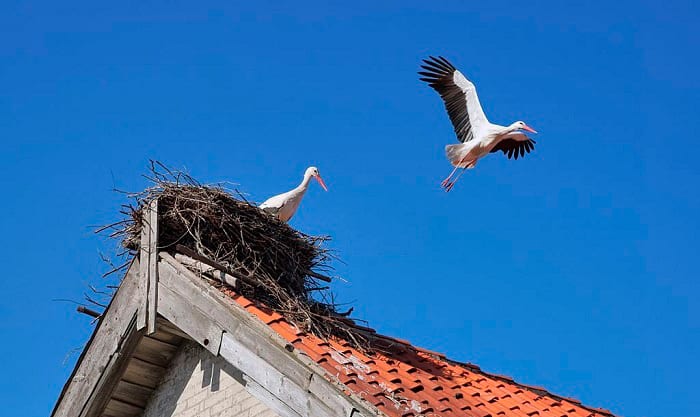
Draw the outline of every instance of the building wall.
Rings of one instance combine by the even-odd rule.
[[[194,343],[187,343],[176,355],[163,380],[147,404],[143,417],[278,417],[275,413],[245,390],[245,381],[239,371],[220,358],[212,355],[205,349]]]

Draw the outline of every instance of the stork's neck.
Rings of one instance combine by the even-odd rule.
[[[304,177],[302,181],[296,189],[301,192],[305,192],[307,189],[309,185],[309,183],[312,177],[311,175],[304,175]]]
[[[498,136],[504,135],[512,132],[518,128],[513,126],[514,125],[504,126],[496,124],[491,124],[491,130],[492,134],[494,134]]]
[[[512,123],[511,125],[505,126],[499,126],[500,128],[500,132],[499,132],[501,135],[510,133],[518,129]]]

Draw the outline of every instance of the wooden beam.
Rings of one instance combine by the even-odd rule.
[[[311,415],[309,407],[308,394],[307,390],[296,383],[246,346],[241,343],[228,334],[224,334],[220,354],[229,363],[250,377],[273,396],[300,415],[305,416]],[[330,414],[314,414],[319,417],[330,417]]]
[[[124,401],[116,399],[111,399],[107,404],[105,410],[105,414],[116,417],[127,417],[136,416],[142,413],[144,409],[143,407]]]
[[[175,246],[177,251],[198,261],[208,265],[216,269],[224,272],[236,278],[236,280],[246,284],[252,286],[261,286],[262,284],[253,277],[232,270],[217,262],[206,257],[183,245],[179,244]]]
[[[88,308],[84,306],[78,306],[76,310],[77,310],[77,312],[85,314],[90,316],[94,318],[99,318],[101,315],[101,313],[95,311]]]
[[[158,332],[153,335],[149,335],[149,337],[153,337],[158,339],[162,341],[168,341],[168,338],[173,337],[178,339],[177,345],[178,347],[183,339],[189,340],[193,340],[191,336],[184,332],[173,324],[163,317],[157,317]]]
[[[174,356],[179,347],[158,340],[148,336],[143,338],[134,353],[134,357],[162,366],[167,367],[170,361]]]
[[[140,267],[138,272],[139,274],[139,298],[140,304],[138,309],[137,324],[137,328],[140,329],[147,327],[148,305],[148,276],[149,270],[148,266],[149,262],[149,255],[148,248],[150,244],[150,228],[142,224],[141,232],[141,236],[139,256],[139,261]],[[144,213],[144,224],[148,215]]]
[[[93,394],[100,380],[106,377],[106,371],[110,365],[111,358],[124,358],[123,352],[127,335],[134,332],[131,328],[132,320],[139,308],[139,287],[140,279],[138,271],[140,267],[138,259],[134,259],[123,280],[109,304],[81,355],[54,408],[51,416],[60,417],[72,417],[79,416],[90,400],[95,398]]]
[[[166,370],[166,368],[146,362],[134,357],[132,357],[122,376],[122,380],[148,387],[155,388],[160,381]]]
[[[140,268],[143,289],[146,295],[143,300],[141,308],[139,312],[139,319],[138,323],[139,329],[143,327],[147,327],[147,334],[153,334],[156,330],[157,298],[157,287],[158,275],[157,271],[158,229],[158,199],[153,199],[144,209],[140,248],[141,270]]]
[[[226,308],[220,309],[212,308],[212,304],[218,304],[222,302],[223,294],[205,282],[191,271],[178,262],[171,256],[162,251],[160,256],[164,259],[158,267],[161,272],[161,285],[166,287],[178,294],[198,310],[206,314],[209,319],[230,333],[238,327],[239,321],[232,317]],[[220,352],[207,348],[215,355]],[[163,312],[163,316],[167,317]]]
[[[207,317],[205,313],[193,306],[192,300],[174,291],[161,283],[159,290],[159,304],[161,304],[159,311],[166,319],[188,334],[196,341],[203,346],[213,354],[218,355],[223,329]]]
[[[308,417],[301,415],[268,391],[249,376],[243,373],[243,378],[245,382],[245,388],[248,393],[275,412],[275,413],[281,417]]]
[[[118,349],[111,357],[103,371],[101,377],[87,402],[86,407],[80,415],[82,417],[97,417],[101,415],[114,390],[129,364],[129,359],[143,336],[143,330],[137,330],[136,327],[137,316],[134,314],[128,329],[122,340]]]
[[[145,407],[152,394],[154,389],[149,387],[123,380],[120,380],[112,394],[112,398],[119,400],[126,401]]]
[[[190,339],[189,335],[185,334],[178,329],[177,329],[165,319],[161,316],[157,316],[157,332],[151,335],[147,336],[169,344],[175,346],[180,346],[183,340],[183,335],[185,339]],[[176,330],[176,332],[170,331],[172,330]],[[167,325],[169,327],[163,327]]]
[[[158,281],[158,273],[157,269],[158,261],[157,257],[159,228],[158,225],[158,200],[154,199],[151,203],[149,213],[149,224],[151,231],[151,235],[149,249],[150,254],[149,261],[149,280],[148,305],[147,334],[152,334],[156,332],[157,303]]]
[[[175,253],[174,258],[180,263],[189,267],[197,270],[207,277],[225,284],[233,288],[238,288],[239,282],[237,278],[225,272],[215,268],[200,261],[194,259],[186,255]]]

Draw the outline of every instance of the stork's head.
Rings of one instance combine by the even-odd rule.
[[[534,129],[528,126],[525,122],[521,121],[517,121],[511,125],[511,128],[513,128],[513,130],[524,130],[533,133],[538,133]]]
[[[328,190],[323,180],[320,175],[318,168],[314,167],[309,167],[305,172],[305,178],[309,178],[312,177],[316,179],[325,191],[329,191]]]

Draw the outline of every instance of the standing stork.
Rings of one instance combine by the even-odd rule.
[[[299,186],[289,191],[272,197],[268,199],[258,207],[262,210],[273,215],[283,222],[289,221],[295,213],[298,208],[305,193],[308,188],[311,177],[315,178],[326,192],[328,190],[316,167],[309,167],[306,170],[302,181]]]
[[[508,126],[502,126],[490,123],[484,114],[478,98],[475,86],[445,58],[430,56],[420,67],[426,71],[420,71],[421,80],[426,82],[439,93],[442,98],[460,144],[447,145],[445,149],[447,157],[454,168],[450,174],[441,184],[445,191],[449,192],[464,171],[475,167],[479,159],[490,153],[501,151],[509,158],[513,157],[517,160],[519,156],[523,156],[534,148],[535,141],[524,134],[521,130],[538,133],[522,121],[515,122]],[[459,167],[464,169],[456,178],[452,178]]]

